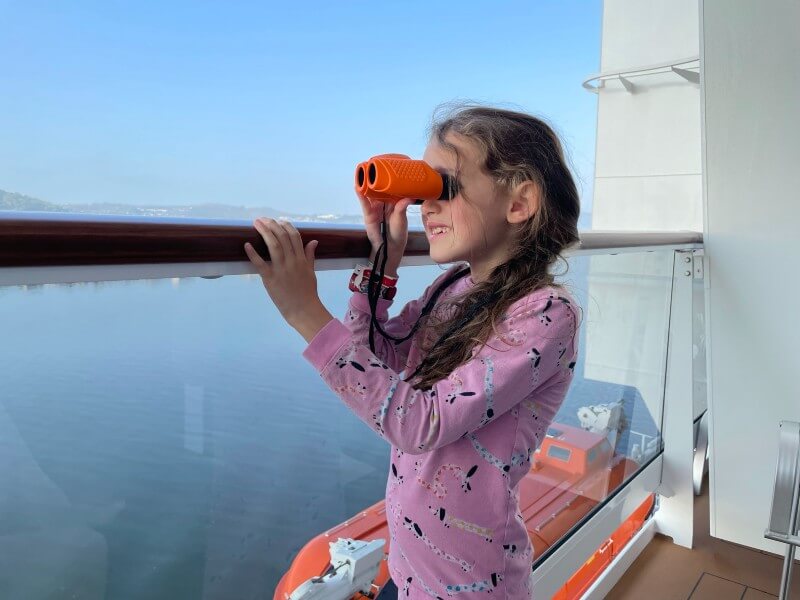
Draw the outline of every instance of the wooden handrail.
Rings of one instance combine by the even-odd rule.
[[[0,267],[104,265],[247,261],[243,243],[250,242],[262,256],[268,257],[266,244],[250,222],[228,222],[202,219],[128,218],[68,218],[49,214],[45,217],[2,217],[0,212]],[[363,228],[297,225],[305,244],[312,239],[320,240],[314,256],[319,259],[369,256],[371,247]],[[406,255],[427,255],[430,249],[424,232],[410,232]]]
[[[78,215],[54,213],[21,213],[0,211],[0,267],[22,267],[227,262],[240,262],[248,260],[243,247],[248,240],[263,256],[268,257],[266,244],[249,221],[230,221],[206,219]],[[314,239],[320,240],[314,256],[318,259],[349,258],[368,258],[371,248],[362,225],[297,224],[304,243]],[[627,248],[702,243],[702,234],[697,232],[610,232],[588,231],[581,234],[580,249]],[[427,237],[422,230],[410,230],[405,256],[426,256],[430,253]]]

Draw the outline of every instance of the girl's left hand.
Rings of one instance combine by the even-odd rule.
[[[267,245],[270,258],[270,262],[264,261],[250,243],[245,243],[245,252],[256,268],[269,295],[287,322],[292,324],[301,320],[306,313],[318,308],[321,303],[317,290],[317,282],[314,266],[314,253],[319,241],[313,239],[303,248],[301,236],[295,227],[287,221],[261,217],[254,221],[255,228],[261,234]]]

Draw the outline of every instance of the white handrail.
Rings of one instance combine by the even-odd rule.
[[[630,69],[611,71],[594,75],[583,82],[582,86],[590,92],[597,93],[605,86],[605,81],[613,79],[619,80],[628,92],[633,92],[635,88],[634,84],[628,80],[632,78],[661,73],[673,72],[690,82],[699,84],[699,73],[690,69],[699,68],[699,55],[682,59],[663,62],[647,66],[643,66]],[[600,81],[596,87],[590,84],[595,81]]]

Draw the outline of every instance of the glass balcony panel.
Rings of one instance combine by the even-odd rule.
[[[345,520],[383,496],[389,448],[333,396],[301,354],[306,342],[285,324],[255,275],[211,280],[185,279],[0,288],[1,303],[0,472],[0,553],[0,581],[7,597],[172,598],[224,597],[231,588],[242,598],[266,598],[301,546],[313,536]],[[349,292],[342,272],[320,272],[319,283],[330,310],[343,315]]]
[[[543,488],[558,487],[561,495],[531,495],[528,522],[536,551],[533,565],[540,564],[559,543],[602,506],[603,502],[660,452],[666,357],[672,284],[673,251],[657,251],[571,257],[569,272],[562,278],[583,310],[578,361],[575,368],[575,378],[542,446],[536,453],[529,478]]]
[[[0,288],[2,385],[0,389],[0,475],[5,483],[0,494],[0,581],[10,597],[171,598],[221,597],[232,588],[243,598],[267,598],[307,542],[383,499],[390,448],[342,404],[300,354],[307,343],[282,320],[256,275],[215,279],[182,279]],[[659,449],[672,252],[664,251],[572,258],[565,282],[584,310],[575,380],[549,433],[545,455],[539,452],[530,476],[541,475],[521,493],[531,532],[543,539],[537,561]],[[346,272],[318,271],[320,297],[333,315],[344,316],[349,296]],[[419,295],[445,266],[401,267],[402,282],[391,314]],[[602,430],[604,410],[581,414],[581,408],[621,402],[624,424],[611,435],[583,431],[589,421]],[[569,515],[567,522],[543,522],[556,509]],[[536,506],[538,493],[551,494],[549,502]]]

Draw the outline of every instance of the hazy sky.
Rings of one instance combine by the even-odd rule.
[[[582,89],[581,82],[599,69],[602,0],[572,1],[310,2],[76,1],[0,0],[0,188],[59,203],[112,202],[139,204],[196,204],[212,202],[242,205],[268,205],[282,210],[313,213],[360,213],[352,188],[354,164],[380,152],[400,152],[421,158],[427,126],[437,103],[467,98],[545,115],[564,136],[588,210],[591,194],[596,123],[596,96]]]

